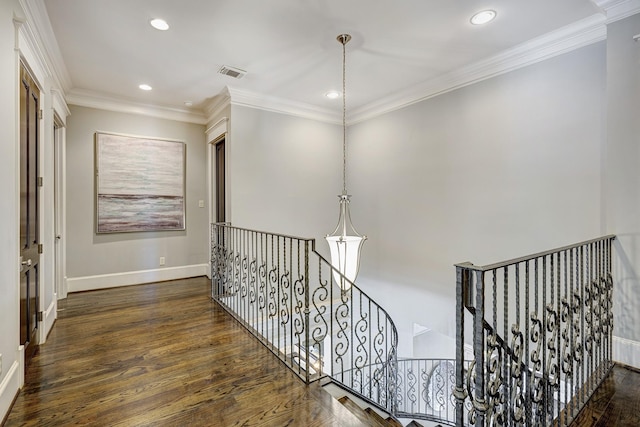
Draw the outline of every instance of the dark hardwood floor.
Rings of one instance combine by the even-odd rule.
[[[39,348],[26,375],[26,382],[6,420],[6,426],[56,426],[79,425],[104,426],[360,426],[358,419],[317,384],[307,386],[209,297],[209,282],[205,277],[176,281],[72,294],[60,306],[59,317],[46,343]]]
[[[608,376],[594,393],[584,409],[578,415],[570,427],[619,427],[640,427],[640,371],[616,364]]]
[[[66,426],[71,425],[120,426],[360,426],[364,423],[317,384],[307,386],[209,297],[210,283],[205,277],[191,279],[73,294],[60,304],[59,317],[46,343],[38,348],[26,376],[26,382],[6,420],[6,426]],[[616,365],[571,427],[640,426],[640,372]]]

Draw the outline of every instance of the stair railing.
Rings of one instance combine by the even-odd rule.
[[[456,425],[569,425],[613,366],[612,357],[612,242],[616,237],[611,235],[544,252],[482,267],[467,263],[456,265],[457,273],[456,321],[457,325],[455,377]],[[474,359],[470,366],[464,366],[465,342],[473,342]]]
[[[396,411],[397,329],[386,311],[350,281],[348,287],[341,288],[342,276],[315,249],[315,240],[233,227],[227,223],[212,224],[211,244],[212,298],[241,323],[294,372],[307,383],[327,377],[347,388],[355,395],[392,414]]]
[[[441,359],[423,358],[421,359],[398,359],[397,382],[398,410],[396,416],[403,418],[422,419],[449,425],[456,425],[456,400],[453,394],[455,387],[456,359]],[[463,369],[468,370],[472,361],[463,361]],[[470,402],[466,402],[464,410],[466,414],[471,408]]]

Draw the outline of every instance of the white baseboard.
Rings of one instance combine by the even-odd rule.
[[[16,352],[17,359],[13,361],[0,385],[0,423],[11,409],[11,405],[18,392],[24,384],[24,346],[21,345]]]
[[[20,364],[18,361],[14,361],[8,371],[4,379],[0,384],[0,423],[8,413],[15,397],[21,387],[20,380]]]
[[[133,285],[186,278],[207,275],[208,264],[194,265],[137,271],[71,278],[67,278],[67,289],[69,293]]]
[[[64,276],[61,285],[60,290],[59,288],[57,297],[60,299],[65,299],[67,298],[68,290],[68,280],[67,276]]]
[[[613,336],[613,357],[614,361],[639,369],[640,369],[640,342],[635,341],[619,337]]]
[[[39,344],[45,343],[48,335],[57,317],[57,295],[54,294],[53,300],[49,306],[43,314],[43,320],[40,325],[40,329]]]

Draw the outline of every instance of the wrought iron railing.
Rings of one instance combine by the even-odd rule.
[[[499,425],[510,426],[567,425],[573,420],[612,367],[612,242],[616,236],[607,236],[565,247],[504,262],[480,267],[467,263],[457,265],[457,325],[455,379],[456,425]],[[464,367],[464,343],[473,341],[474,359],[470,367]],[[472,410],[465,411],[465,405]]]
[[[328,376],[365,400],[392,414],[396,411],[396,376],[397,332],[395,326],[385,310],[352,283],[346,291],[340,287],[341,276],[315,249],[315,240],[239,228],[226,224],[212,224],[211,246],[212,260],[212,297],[261,341],[284,363],[307,383]]]
[[[455,425],[456,400],[453,394],[455,387],[455,368],[457,361],[452,359],[403,359],[398,361],[397,394],[398,398],[397,415],[399,417],[430,420],[443,424]],[[465,371],[470,367],[471,361],[464,361],[462,366]],[[466,402],[464,410],[467,414],[471,408],[470,402]]]

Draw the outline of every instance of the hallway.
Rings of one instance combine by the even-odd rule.
[[[210,283],[206,277],[72,294],[61,305],[58,319],[47,341],[37,352],[25,380],[25,386],[17,398],[5,426],[53,426],[76,425],[109,426],[355,426],[361,425],[355,416],[316,384],[306,386],[257,340],[210,299]]]

